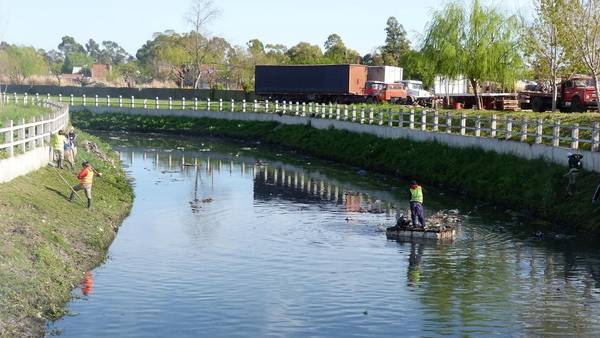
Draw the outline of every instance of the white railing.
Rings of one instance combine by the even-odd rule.
[[[477,116],[460,113],[441,112],[437,110],[417,109],[404,106],[380,108],[373,105],[352,105],[324,103],[309,103],[278,101],[246,101],[198,99],[198,98],[175,100],[171,98],[161,99],[157,97],[152,99],[143,99],[132,97],[86,97],[62,96],[52,97],[47,93],[46,98],[66,103],[71,106],[125,108],[227,112],[269,113],[274,114],[329,119],[365,124],[412,129],[427,132],[455,134],[480,138],[502,139],[533,144],[541,144],[578,150],[600,151],[600,122],[590,122],[586,125],[576,124],[562,124],[560,119],[552,120],[515,118],[508,113],[500,115]],[[5,93],[2,98],[5,103],[26,103],[33,100],[40,100],[40,94],[31,95],[14,93],[10,94]]]
[[[69,110],[67,105],[48,101],[37,101],[35,104],[50,108],[50,113],[45,116],[33,118],[27,122],[24,118],[17,121],[12,120],[6,121],[0,131],[0,135],[4,135],[4,139],[0,145],[0,151],[5,151],[8,158],[15,156],[18,153],[24,153],[50,143],[50,139],[51,135],[66,127],[69,122]],[[26,100],[22,103],[27,104]]]

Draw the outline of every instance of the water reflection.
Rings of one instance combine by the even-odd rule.
[[[54,325],[64,329],[64,336],[218,336],[359,337],[404,336],[481,336],[494,334],[508,336],[596,336],[600,330],[599,279],[600,257],[596,252],[583,250],[577,242],[545,242],[498,231],[496,215],[473,210],[454,243],[388,241],[379,225],[391,225],[408,204],[404,190],[394,192],[387,186],[311,160],[311,164],[284,160],[269,151],[246,151],[239,145],[220,145],[202,141],[202,150],[187,150],[185,143],[163,148],[155,145],[121,147],[121,156],[135,180],[136,202],[110,251],[108,263],[87,276],[81,288],[87,300],[72,301],[71,310],[82,315],[66,318]],[[439,208],[474,210],[472,202],[446,199],[432,193],[427,206]]]

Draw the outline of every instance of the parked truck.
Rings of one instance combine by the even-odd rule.
[[[591,109],[597,109],[597,99],[593,80],[590,77],[580,76],[562,82],[558,88],[557,103],[557,108],[562,111],[581,112]],[[551,90],[539,91],[528,90],[520,93],[520,101],[523,108],[530,108],[535,112],[544,112],[552,109],[552,94]]]
[[[383,74],[383,78],[373,75],[377,80],[369,81],[369,67],[362,65],[343,64],[345,65],[257,65],[255,69],[255,91],[258,96],[265,99],[285,101],[354,103],[365,102],[400,102],[406,99],[406,91],[401,83],[385,83],[385,70]]]

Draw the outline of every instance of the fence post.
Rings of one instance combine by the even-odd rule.
[[[119,95],[119,102],[118,100],[119,104],[119,107],[122,108],[123,106],[123,100],[122,95]]]
[[[598,122],[594,122],[592,128],[592,141],[591,150],[595,152],[598,151],[600,142],[600,123]]]
[[[131,96],[131,100],[130,105],[131,103],[131,108],[135,108],[135,97],[133,96]]]
[[[223,102],[222,98],[219,98],[219,111],[223,111]]]
[[[247,106],[246,101],[244,98],[242,101],[242,112],[244,112],[245,113],[247,109]]]
[[[24,126],[25,124],[25,120],[23,117],[20,121],[20,126],[18,132],[18,141],[22,142],[20,143],[19,148],[21,149],[22,153],[25,153],[26,149],[26,144],[23,142],[20,141],[23,141],[25,138],[25,133],[26,131]]]
[[[411,108],[409,118],[409,129],[414,129],[415,116],[415,112],[414,108]]]
[[[37,142],[37,140],[33,139],[35,135],[35,132],[37,128],[36,126],[32,126],[28,128],[28,138],[30,139],[29,144],[29,148],[30,150],[36,148]],[[30,124],[34,124],[36,122],[36,118],[34,117],[33,116],[30,120]]]
[[[543,141],[543,122],[542,118],[538,118],[536,123],[535,142],[537,144],[541,144]]]
[[[144,109],[147,109],[147,99],[145,98],[144,97],[143,104]]]
[[[198,109],[198,98],[196,97],[194,97],[194,108],[193,108],[196,112]]]
[[[28,93],[24,93],[23,104],[26,105],[28,104]]]
[[[62,102],[62,94],[59,93],[59,102]],[[15,104],[17,103],[17,96],[15,92],[14,94]]]
[[[235,111],[235,102],[233,98],[231,100],[230,111],[233,112]]]
[[[307,109],[306,105],[306,102],[302,102],[302,114],[300,115],[305,116],[306,116],[306,110],[307,112],[306,107]]]
[[[466,135],[466,122],[467,120],[466,115],[465,113],[461,113],[460,122],[460,135]]]
[[[7,149],[8,153],[8,157],[13,157],[14,155],[14,148],[12,144],[14,141],[14,133],[13,128],[14,130],[14,124],[13,120],[9,120],[5,124],[9,129],[10,130],[6,132],[5,136],[5,140],[9,145]]]
[[[258,112],[258,102],[255,98],[255,100],[253,100],[253,109],[252,109],[254,113]]]
[[[74,96],[72,93],[70,96],[70,100],[69,105],[72,106],[74,105]]]
[[[380,126],[383,125],[383,114],[381,109],[379,107],[378,111],[379,123],[378,123]]]
[[[360,124],[364,124],[365,122],[365,108],[363,107],[361,107],[360,116]]]
[[[158,97],[155,97],[155,108],[158,109],[160,108],[160,102]]]
[[[169,97],[168,100],[168,109],[171,110],[172,110],[172,97]]]
[[[336,103],[336,119],[339,120],[341,119],[341,110],[338,103],[337,105]]]
[[[481,115],[478,114],[476,117],[475,126],[475,136],[477,137],[481,137]]]
[[[520,138],[521,142],[527,142],[528,136],[528,120],[525,116],[522,120],[521,125],[521,134]]]
[[[47,101],[50,101],[51,98],[50,93],[47,93]],[[5,95],[7,94],[3,93],[4,96],[7,96]]]
[[[328,105],[328,117],[329,119],[333,119],[333,106],[331,102]]]
[[[300,115],[300,102],[298,101],[296,101],[296,106],[295,104],[296,109],[295,110],[295,114],[296,116]]]
[[[207,99],[207,111],[211,111],[211,101],[210,97],[208,98]]]
[[[82,96],[82,102],[84,107],[85,107],[87,103],[86,96],[84,93]]]
[[[374,111],[372,107],[370,108],[369,109],[369,119],[368,123],[371,124],[373,124],[374,118]]]
[[[357,121],[357,112],[356,107],[353,103],[352,108],[352,113],[351,111],[352,119],[352,120],[350,121],[355,122]]]
[[[35,96],[36,103],[39,105],[40,100],[39,93],[36,93]]]
[[[392,109],[388,109],[387,111],[388,117],[388,125],[389,127],[393,127],[393,113]]]
[[[571,135],[571,148],[576,150],[579,149],[579,125],[580,124],[576,123],[572,126]]]
[[[554,125],[553,128],[553,134],[552,145],[555,147],[559,147],[560,145],[560,134],[561,122],[560,120],[556,120]]]
[[[427,131],[427,112],[424,108],[423,111],[421,113],[420,130],[423,131]]]
[[[491,118],[490,131],[490,136],[491,138],[495,138],[497,133],[497,115],[495,114],[493,114]]]
[[[278,112],[279,110],[279,101],[277,100],[275,100],[275,112]]]
[[[510,116],[506,118],[506,133],[505,138],[506,140],[510,140],[512,137],[512,132],[513,120]]]
[[[398,127],[403,128],[404,126],[404,108],[400,108],[399,111],[398,123]]]
[[[186,98],[184,97],[182,97],[182,110],[185,110],[186,108]]]
[[[433,127],[432,131],[434,132],[438,132],[439,130],[439,113],[436,109],[436,111],[434,111],[433,123]]]
[[[95,102],[94,100],[95,107],[98,107],[99,105],[99,99],[98,95],[95,95]]]
[[[110,95],[107,95],[107,107],[110,107],[111,104]]]

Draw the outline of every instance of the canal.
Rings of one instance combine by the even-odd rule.
[[[407,208],[406,183],[294,154],[275,151],[255,144],[228,143],[221,140],[124,135],[103,135],[117,149],[134,185],[136,197],[131,214],[124,221],[103,265],[87,273],[69,305],[70,315],[47,326],[49,334],[64,337],[338,337],[461,336],[503,335],[508,336],[596,336],[600,331],[600,258],[589,243],[554,234],[541,240],[531,233],[528,222],[513,213],[434,189],[426,189],[426,214],[443,209],[457,209],[466,217],[453,243],[403,242],[386,239],[384,228],[393,224],[397,213]]]

